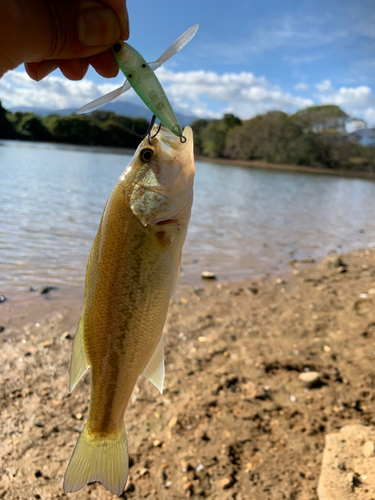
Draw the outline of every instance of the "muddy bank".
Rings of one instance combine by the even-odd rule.
[[[147,380],[140,378],[126,416],[131,467],[127,490],[121,497],[131,499],[147,498],[160,499],[201,498],[246,500],[315,500],[325,435],[347,424],[375,425],[375,379],[374,368],[375,346],[375,250],[366,250],[318,264],[295,263],[293,269],[282,276],[232,283],[202,282],[201,287],[182,287],[171,305],[165,330],[166,372],[165,391],[161,396]],[[78,435],[87,417],[89,402],[89,376],[85,377],[72,394],[68,394],[68,372],[70,352],[81,305],[80,297],[68,298],[53,290],[44,296],[36,293],[29,302],[11,297],[0,304],[0,347],[0,499],[42,499],[63,498],[62,479]],[[100,484],[92,484],[70,497],[80,499],[109,499],[113,496]],[[320,375],[312,386],[300,379],[300,374],[315,371]],[[360,488],[372,486],[361,483]]]

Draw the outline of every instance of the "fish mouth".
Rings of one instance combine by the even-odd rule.
[[[172,225],[179,225],[180,221],[180,218],[174,218],[176,219],[171,218],[173,219],[168,219],[157,222],[155,225],[159,226]]]

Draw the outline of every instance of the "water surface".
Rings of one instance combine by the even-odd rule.
[[[223,279],[238,279],[285,268],[291,258],[324,257],[330,250],[343,251],[375,245],[375,184],[373,180],[348,178],[298,172],[265,170],[201,162],[197,162],[194,206],[182,262],[182,283],[199,283],[201,271],[210,269]],[[115,153],[96,148],[0,141],[0,294],[9,290],[48,285],[83,288],[87,261],[105,203],[112,188],[130,160],[132,155]]]

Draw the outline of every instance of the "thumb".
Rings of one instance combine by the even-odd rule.
[[[0,0],[0,75],[5,64],[5,70],[14,68],[24,62],[39,62],[47,59],[78,59],[92,56],[108,49],[120,38],[127,38],[128,34],[125,24],[120,22],[126,17],[115,5],[116,13],[106,5],[109,3],[117,4],[116,0],[107,0],[107,4],[93,0],[32,0],[22,0],[16,1]]]

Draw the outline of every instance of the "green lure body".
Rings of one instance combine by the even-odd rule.
[[[130,89],[132,87],[146,105],[161,122],[167,128],[183,142],[183,136],[181,127],[162,87],[154,72],[163,64],[183,48],[193,37],[198,29],[198,23],[183,33],[156,61],[147,63],[141,55],[131,46],[125,42],[121,41],[117,42],[113,48],[113,54],[120,69],[126,77],[125,83],[120,87],[90,102],[79,109],[78,114],[87,113],[96,110],[112,101]]]
[[[121,71],[123,72],[129,83],[145,104],[161,122],[165,126],[176,136],[182,137],[182,130],[180,125],[166,95],[159,81],[154,72],[139,52],[131,46],[125,42],[121,41],[114,46],[113,51],[116,61]]]

